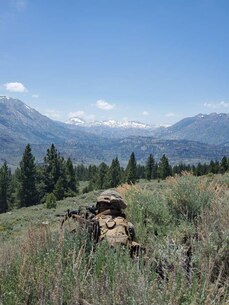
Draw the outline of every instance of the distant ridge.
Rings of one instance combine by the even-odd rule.
[[[144,162],[151,152],[158,162],[163,154],[167,155],[171,164],[174,164],[182,162],[194,164],[201,162],[207,162],[221,159],[224,155],[229,156],[229,149],[228,114],[221,114],[201,115],[191,118],[187,118],[167,128],[156,128],[145,126],[139,122],[130,121],[123,125],[111,120],[103,122],[98,122],[94,125],[78,126],[84,124],[83,120],[76,126],[54,121],[41,114],[18,99],[14,99],[9,97],[0,96],[0,165],[5,161],[12,165],[17,166],[21,158],[26,144],[30,143],[37,162],[42,162],[48,148],[53,142],[64,157],[71,157],[74,163],[97,164],[103,162],[110,163],[112,159],[117,156],[122,164],[126,164],[132,151],[136,152],[136,157],[139,162]],[[213,130],[217,136],[214,143]],[[192,140],[185,138],[189,136],[195,138]],[[210,139],[212,144],[206,144]],[[216,142],[220,142],[222,145],[216,145]]]
[[[219,113],[221,114],[214,113],[209,114],[199,114],[193,117],[185,118],[170,127],[159,130],[158,129],[154,135],[162,139],[175,139],[179,140],[184,139],[206,143],[211,144],[219,145],[223,145],[229,142],[229,114],[225,113]]]
[[[114,120],[95,121],[87,122],[81,118],[77,117],[72,117],[65,123],[74,128],[82,130],[89,132],[93,134],[104,136],[106,137],[121,138],[129,136],[152,136],[154,131],[158,126],[143,123],[138,121],[130,121],[124,120],[120,121]]]
[[[81,118],[77,117],[73,117],[66,121],[66,124],[70,124],[78,126],[90,127],[97,126],[101,126],[113,128],[131,128],[150,129],[154,129],[158,127],[153,125],[143,123],[138,121],[131,121],[125,120],[119,121],[115,120],[111,120],[97,121],[87,122]]]

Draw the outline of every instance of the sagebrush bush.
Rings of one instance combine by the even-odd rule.
[[[136,230],[138,238],[147,242],[147,238],[152,238],[152,234],[154,236],[162,235],[166,234],[169,228],[172,223],[172,216],[170,212],[165,198],[161,192],[157,191],[143,190],[136,187],[133,187],[126,195],[128,219],[136,226]]]
[[[167,179],[168,187],[166,191],[168,200],[169,206],[174,216],[178,219],[186,219],[190,221],[194,220],[198,216],[202,210],[211,206],[212,202],[217,199],[221,190],[221,186],[217,184],[213,181],[209,181],[208,179],[204,178],[195,177],[188,173],[183,173],[182,177],[170,177]]]
[[[46,207],[49,209],[56,208],[57,206],[57,201],[56,197],[53,193],[49,193],[46,198]]]

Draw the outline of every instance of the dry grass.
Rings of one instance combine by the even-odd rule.
[[[106,243],[100,244],[95,251],[86,230],[80,231],[76,234],[65,234],[58,230],[53,230],[53,225],[34,225],[29,228],[22,241],[13,245],[7,243],[2,247],[0,265],[0,299],[3,305],[43,304],[47,305],[66,304],[72,305],[76,304],[111,305],[157,305],[161,304],[182,305],[198,304],[211,305],[228,305],[229,293],[229,256],[229,205],[227,176],[212,178],[198,178],[185,174],[181,177],[171,178],[162,184],[153,182],[146,187],[142,184],[135,186],[124,185],[117,190],[125,196],[128,205],[127,212],[128,217],[135,225],[138,239],[146,248],[146,254],[135,260],[130,259],[128,251],[121,249],[115,251],[109,248]],[[187,210],[192,212],[188,214]]]

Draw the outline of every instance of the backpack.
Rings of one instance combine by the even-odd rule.
[[[98,241],[107,240],[107,241],[109,245],[114,247],[118,245],[124,245],[126,246],[131,245],[131,236],[130,236],[128,228],[129,228],[129,224],[127,220],[121,216],[113,217],[110,215],[101,215],[101,216],[97,218],[97,225],[99,229],[97,230],[98,234],[97,239]]]

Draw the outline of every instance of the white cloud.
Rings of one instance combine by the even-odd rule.
[[[98,100],[96,103],[97,108],[104,110],[112,110],[115,106],[114,104],[110,104],[107,102],[103,100]]]
[[[171,112],[172,113],[168,113],[164,115],[167,117],[172,117],[176,116],[176,114]]]
[[[79,111],[72,112],[71,111],[68,115],[69,118],[76,117],[83,119],[86,121],[94,121],[95,119],[95,115],[93,114],[87,114],[82,110],[77,110]]]
[[[56,120],[61,118],[62,117],[62,113],[60,111],[52,109],[47,109],[45,112],[45,116],[46,116],[52,119]]]
[[[229,108],[229,103],[227,102],[221,101],[217,103],[204,103],[204,107],[215,109],[224,108]]]
[[[148,116],[149,114],[149,112],[147,111],[143,111],[142,114],[144,116]]]
[[[7,91],[14,92],[19,92],[21,93],[26,92],[28,91],[24,85],[22,83],[18,82],[13,82],[9,83],[6,83],[3,85]]]
[[[35,98],[39,98],[39,95],[37,94],[33,94],[32,97]]]

